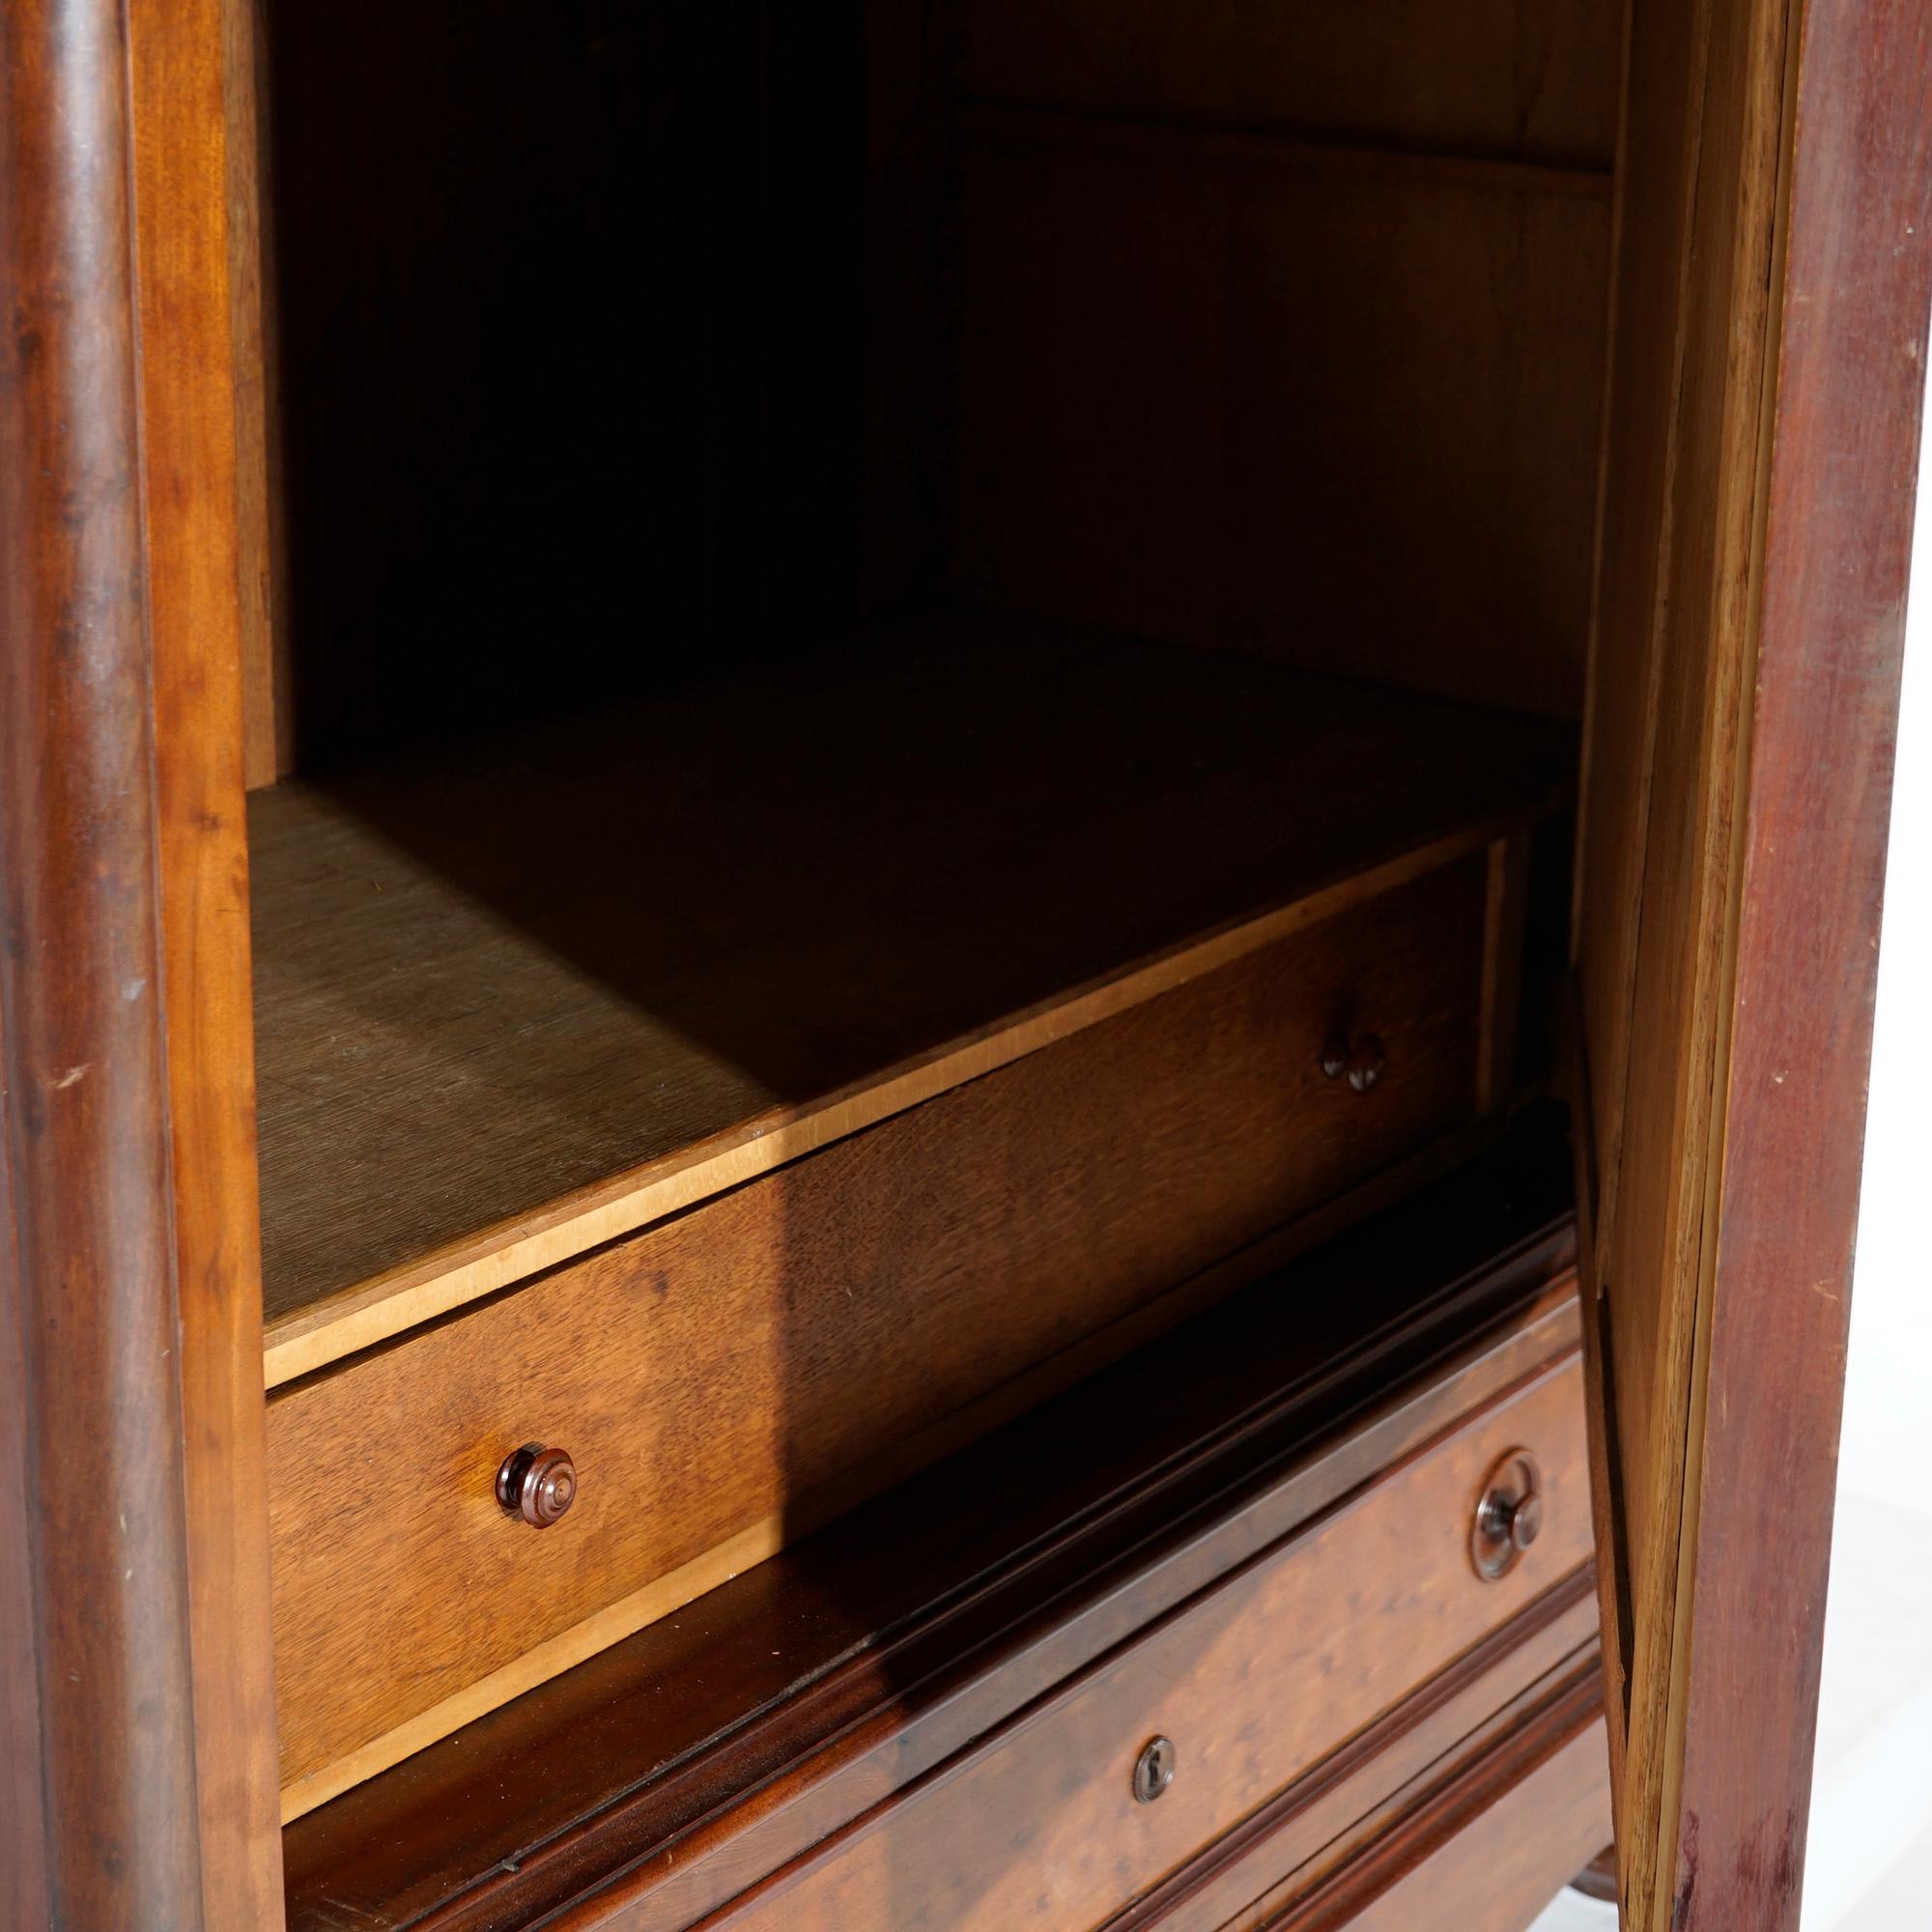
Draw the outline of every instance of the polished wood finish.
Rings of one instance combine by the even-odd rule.
[[[0,1889],[19,1926],[78,1925],[113,1932],[203,1921],[190,1530],[169,1163],[162,930],[156,885],[162,808],[156,799],[135,342],[133,172],[126,9],[79,0],[31,0],[9,10],[0,55],[0,258],[12,316],[0,351],[0,1177],[7,1193],[0,1255],[1,1405],[15,1456],[0,1512],[11,1616],[0,1635],[10,1784],[32,1768],[0,1828]]]
[[[1441,1808],[1445,1792],[1475,1784],[1495,1791],[1498,1763],[1530,1766],[1548,1742],[1551,1717],[1564,1729],[1598,1706],[1602,1673],[1587,1573],[1546,1596],[1382,1719],[1363,1732],[1108,1922],[1108,1932],[1218,1932],[1264,1926],[1295,1900],[1321,1893],[1338,1873],[1376,1854],[1391,1835],[1415,1841],[1414,1821]],[[1601,1808],[1608,1813],[1605,1765]]]
[[[256,1368],[262,1342],[243,771],[242,664],[247,636],[236,521],[240,434],[230,219],[237,171],[224,133],[240,48],[225,36],[230,0],[156,0],[128,11],[140,345],[141,467],[156,805],[170,1192],[187,1507],[188,1565],[204,1918],[209,1928],[272,1926],[280,1902],[264,1414]]]
[[[228,0],[223,10],[230,304],[234,352],[237,569],[242,616],[243,771],[248,787],[270,783],[293,767],[293,668],[290,665],[285,528],[286,494],[281,483],[277,337],[272,229],[263,189],[270,159],[263,123],[271,108],[265,78],[263,0]]]
[[[9,1807],[10,1924],[270,1924],[281,1909],[258,1360],[236,570],[222,9],[194,4],[100,12],[80,5],[26,9],[8,23],[5,236],[16,314],[5,383],[5,706],[7,965],[0,981],[10,1108],[9,1387],[31,1518],[16,1528],[9,1687],[10,1766],[40,1766],[33,1791]]]
[[[1,1524],[9,1532],[0,1536],[0,1732],[11,1744],[0,1764],[0,1802],[5,1802],[4,1830],[0,1830],[0,1921],[12,1926],[49,1921],[53,1911],[52,1867],[56,1858],[43,1780],[48,1740],[42,1723],[39,1660],[33,1634],[39,1586],[21,1501],[13,1501]],[[11,1398],[26,1389],[26,1366],[18,1310],[19,1272],[11,1209],[0,1223],[0,1391]],[[24,1400],[0,1401],[0,1458],[16,1470],[28,1466],[29,1422]]]
[[[1902,10],[1826,4],[1799,12],[1771,0],[1690,10],[1638,3],[1630,63],[1603,599],[1585,791],[1578,953],[1590,1134],[1586,1170],[1606,1527],[1621,1858],[1626,1922],[1641,1930],[1797,1924],[1869,1023],[1927,303],[1926,35]],[[1746,1718],[1738,1686],[1764,1685]]]
[[[1224,1576],[1575,1348],[1576,1310],[1566,1281],[1536,1293],[1567,1262],[1562,1178],[1534,1135],[1417,1197],[1414,1215],[1373,1221],[911,1483],[290,1827],[295,1923],[305,1928],[353,1906],[383,1927],[417,1920],[469,1929],[520,1924],[579,1898],[651,1899],[651,1923],[682,1926],[819,1842]],[[1539,1669],[1586,1638],[1588,1615],[1580,1626]]]
[[[1760,438],[1765,426],[1784,43],[1754,31],[1748,3],[1700,11],[1640,6],[1634,11],[1625,148],[1596,678],[1586,736],[1577,978],[1588,1096],[1583,1133],[1593,1284],[1613,1284],[1602,1302],[1604,1406],[1613,1423],[1604,1519],[1621,1523],[1618,1561],[1604,1565],[1617,1690],[1610,1700],[1613,1758],[1628,1748],[1646,1788],[1620,1792],[1634,1819],[1658,1817],[1668,1752],[1665,1697],[1678,1611],[1677,1562],[1691,1410],[1702,1225],[1720,1130],[1719,1061],[1729,1022],[1726,978],[1738,792],[1745,774]],[[1634,1884],[1652,1852],[1625,1842]]]
[[[1228,1285],[1229,1264],[1273,1231],[1472,1122],[1486,864],[1476,854],[1184,986],[464,1317],[279,1394],[269,1414],[285,1809],[308,1804],[696,1595],[858,1499],[1121,1352]],[[569,1442],[585,1489],[570,1518],[540,1541],[510,1535],[487,1498],[504,1454],[550,1432]],[[1374,1019],[1388,1042],[1389,1073],[1369,1094],[1324,1077],[1320,1045],[1338,1009]],[[360,1479],[369,1442],[384,1444],[382,1484]]]
[[[1390,0],[1373,21],[1244,0],[856,0],[849,8],[532,12],[504,0],[17,0],[0,38],[0,1909],[32,1924],[276,1927],[263,1378],[292,1406],[326,1382],[425,1349],[544,1271],[1093,1040],[1135,1012],[1485,852],[1480,1112],[1540,1073],[1534,968],[1513,1043],[1520,781],[1543,753],[1464,753],[1509,799],[1349,848],[1412,762],[1354,754],[1328,774],[1293,736],[1301,701],[1190,697],[1273,663],[1363,673],[1560,714],[1574,710],[1596,484],[1599,534],[1577,932],[1577,1118],[1611,1743],[1627,1922],[1636,1932],[1790,1928],[1796,1918],[1931,243],[1932,36],[1906,0],[1634,0],[1613,175],[1609,6]],[[1425,1446],[1450,1416],[1391,1289],[1382,1347],[1298,1303],[1310,1416],[1177,1337],[1117,1375],[1191,1373],[1254,1402],[1226,1439],[1279,1454],[1272,1489],[1164,1432],[1175,1390],[1034,1441],[1086,1483],[1094,1541],[1055,1520],[1037,1464],[978,1521],[995,1485],[938,1470],[328,1807],[292,1844],[298,1911],[457,1926],[689,1921],[866,1823],[942,1797],[952,1762]],[[1529,1740],[1582,1718],[1574,1647],[1473,1711],[1576,1608],[1546,1596],[1355,1741],[1377,1819],[1284,1874],[1251,1827],[1293,1784],[1129,1910],[1310,1924],[1503,1904],[1525,1868],[1467,1818],[1509,1817]],[[275,880],[308,904],[269,928],[301,1044],[267,1084],[270,1308],[260,1324],[242,783],[300,753],[337,870]],[[377,1123],[415,1120],[422,1035],[328,962],[392,879],[436,917],[390,932],[388,963],[505,979],[447,988],[448,1065],[420,1079],[459,1149]],[[602,708],[607,775],[652,741],[620,717],[630,697],[702,782],[607,792],[595,837],[539,824],[598,748],[563,716]],[[624,1081],[663,1070],[629,1038],[682,1034],[724,1100],[666,1138]],[[909,708],[892,677],[936,647],[905,616],[962,592],[1002,611]],[[1335,1100],[1375,1108],[1406,1078],[1402,1042],[1350,1020]],[[1207,1300],[1277,1250],[1245,1249],[1099,1331],[1110,1350]],[[550,777],[519,792],[478,723],[548,717]],[[666,906],[724,906],[657,979]],[[1002,1386],[1016,1407],[1092,1361],[1065,1350]],[[1050,617],[1112,626],[1042,677]],[[565,989],[493,1061],[519,988]],[[861,679],[851,640],[881,618],[895,666]],[[1460,1413],[1521,1334],[1457,1368]],[[483,806],[528,840],[522,868],[491,856]],[[827,882],[857,882],[872,922],[838,926]],[[886,725],[937,712],[974,746]]]
[[[1592,1686],[1579,1686],[1531,1719],[1511,1743],[1433,1798],[1302,1907],[1266,1918],[1271,1932],[1406,1932],[1435,1920],[1450,1900],[1460,1927],[1471,1932],[1520,1932],[1555,1895],[1579,1851],[1605,1829],[1609,1813],[1609,1781],[1605,1731]]]
[[[1350,1737],[1587,1557],[1591,1547],[1579,1365],[1574,1360],[1505,1400],[1180,1611],[765,1884],[713,1922],[739,1929],[938,1922],[962,1928],[1093,1926],[1285,1785],[1335,1740]],[[1466,1512],[1500,1446],[1522,1437],[1538,1443],[1549,1484],[1551,1529],[1532,1559],[1503,1580],[1485,1584],[1467,1562]],[[1129,1776],[1141,1740],[1157,1732],[1177,1741],[1174,1785],[1154,1805],[1138,1805]],[[1556,1881],[1575,1866],[1576,1854],[1557,1849]]]
[[[719,682],[633,710],[313,786],[287,784],[251,801],[270,1381],[277,1382],[683,1208],[1075,1031],[1516,824],[1561,795],[1571,753],[1564,729],[1375,687],[1025,623],[963,617],[894,629],[805,668]]]
[[[1769,455],[1749,784],[1744,823],[1721,1189],[1704,1351],[1705,1397],[1688,1517],[1697,1529],[1689,1577],[1690,1652],[1673,1655],[1673,1696],[1684,1737],[1670,1891],[1673,1931],[1797,1924],[1811,1773],[1907,584],[1932,266],[1932,40],[1923,13],[1895,0],[1870,7],[1830,0],[1807,7],[1790,111],[1800,131],[1787,184],[1775,434]],[[1766,1686],[1747,1719],[1738,1686]]]

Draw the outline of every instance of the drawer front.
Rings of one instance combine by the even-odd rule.
[[[850,1932],[859,1926],[952,1932],[1071,1931],[1100,1925],[1589,1557],[1592,1549],[1580,1369],[1574,1356],[1274,1549],[717,1917],[732,1932]],[[1471,1525],[1490,1470],[1519,1447],[1533,1451],[1543,1477],[1543,1534],[1498,1580],[1482,1580],[1472,1561]],[[1136,1761],[1155,1737],[1173,1743],[1173,1782],[1151,1804],[1136,1799]]]
[[[1475,1114],[1486,918],[1485,859],[1457,862],[470,1312],[276,1394],[268,1420],[285,1804],[291,1815],[717,1583],[835,1512],[965,1439],[1188,1306],[1187,1282],[1246,1244],[1469,1122]],[[580,1491],[568,1516],[541,1531],[506,1518],[492,1494],[498,1464],[526,1441],[564,1447],[575,1461]],[[1335,1030],[1380,1039],[1387,1065],[1367,1093],[1322,1070],[1324,1042]]]
[[[1425,1843],[1406,1843],[1361,1862],[1371,1868],[1356,1896],[1350,1872],[1306,1906],[1257,1916],[1243,1915],[1218,1932],[1414,1932],[1414,1928],[1446,1925],[1458,1932],[1522,1932],[1611,1839],[1612,1826],[1606,1725],[1600,1716],[1570,1736],[1488,1804],[1463,1827]]]

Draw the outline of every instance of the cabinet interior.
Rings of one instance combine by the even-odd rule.
[[[283,1818],[298,1817],[993,1431],[1486,1149],[1548,1083],[1565,964],[1605,402],[1621,11],[1603,0],[1384,7],[1372,21],[1258,2],[875,0],[800,14],[752,1],[702,10],[255,0],[253,221],[240,224],[243,602],[257,1119]],[[568,1566],[529,1576],[492,1501],[504,1434],[570,1444],[588,1494]],[[524,1636],[460,1615],[421,1665],[396,1652],[392,1564],[431,1607],[456,1574],[526,1598]],[[406,1435],[419,1505],[338,1512],[341,1444],[368,1429]]]
[[[1585,677],[1621,18],[1604,0],[1386,7],[1368,22],[1315,9],[880,0],[800,15],[761,4],[684,10],[265,2],[257,24],[262,401],[247,706],[267,1312],[270,1334],[479,1264],[507,1230],[595,1209],[618,1176],[682,1170],[1222,927],[1567,781]]]

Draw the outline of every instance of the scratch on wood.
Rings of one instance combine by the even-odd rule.
[[[1698,1840],[1699,1817],[1695,1811],[1689,1811],[1685,1818],[1679,1858],[1680,1875],[1672,1905],[1671,1932],[1681,1932],[1689,1924],[1695,1894],[1698,1873]]]

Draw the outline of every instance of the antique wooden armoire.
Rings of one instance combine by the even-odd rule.
[[[1915,0],[860,1],[819,8],[609,0],[0,0],[0,1918],[9,1932],[513,1932],[513,1928],[1518,1928],[1608,1844],[1631,1932],[1796,1932],[1932,263],[1932,14]]]

